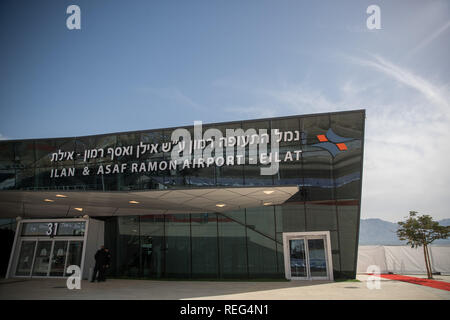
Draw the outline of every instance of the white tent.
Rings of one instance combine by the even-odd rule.
[[[390,272],[398,274],[426,274],[426,269],[424,257],[423,247],[416,248],[412,248],[408,246],[359,246],[358,251],[358,258],[357,273],[367,273],[368,267],[374,265],[379,266],[381,274]],[[431,260],[433,273],[439,272],[442,274],[450,274],[450,246],[431,246],[429,249]]]

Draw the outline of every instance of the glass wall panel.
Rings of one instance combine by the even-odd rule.
[[[365,116],[363,111],[359,112],[355,112],[336,114],[330,115],[331,121],[331,125],[333,132],[339,136],[350,140],[344,142],[346,146],[347,150],[336,155],[334,165],[334,173],[336,188],[336,199],[359,199],[360,194],[361,162],[362,154],[361,154],[363,131],[363,121]]]
[[[246,236],[246,231],[244,226],[228,218],[218,215],[219,233],[220,270],[220,274],[222,278],[248,278],[247,259]]]
[[[150,147],[150,149],[142,149],[140,146],[140,154],[139,159],[163,160],[164,154],[162,150],[162,144],[165,143],[166,136],[162,130],[155,131],[147,131],[141,132],[139,144],[141,142],[145,145],[157,145],[155,153],[155,148]]]
[[[285,205],[279,206],[279,209],[282,213],[282,220],[283,232],[302,232],[306,231],[305,205],[301,204],[296,205]]]
[[[14,169],[0,169],[0,190],[12,190],[16,189],[16,170]]]
[[[140,155],[138,161],[140,163],[144,161],[148,167],[149,162],[159,163],[161,161],[165,160],[165,155],[162,149],[162,144],[167,142],[167,135],[161,129],[156,131],[141,132],[141,141],[144,145],[148,145],[147,149],[140,148]],[[182,184],[182,178],[180,179],[178,172],[166,171],[165,172],[157,170],[158,171],[148,171],[144,173],[140,173],[141,177],[140,182],[144,189],[164,189],[171,186]]]
[[[35,253],[36,241],[22,241],[16,272],[17,277],[18,276],[30,276],[33,261],[34,253]]]
[[[165,215],[165,222],[166,252],[166,267],[165,271],[167,277],[172,277],[189,278],[191,274],[191,254],[190,231],[190,216],[187,214],[178,214],[174,215]]]
[[[140,243],[141,251],[142,273],[143,277],[153,277],[158,278],[162,277],[164,264],[164,215],[149,215],[149,216],[140,216]]]
[[[10,257],[14,241],[15,235],[16,219],[0,219],[0,244],[1,242],[0,249],[0,277],[5,277],[8,267]]]
[[[118,184],[118,189],[121,191],[139,190],[143,190],[148,183],[149,182],[149,178],[141,173],[137,172],[132,172],[133,162],[127,163],[127,168],[124,173],[118,174],[118,178],[117,180]]]
[[[219,276],[218,255],[218,241],[217,234],[218,230],[216,213],[206,213],[202,214],[191,214],[192,232],[192,277],[199,277],[208,278],[206,277],[216,278]]]
[[[273,239],[275,239],[275,225],[274,206],[261,206],[263,207],[252,208],[246,209],[246,223],[248,228],[252,229],[264,234]]]
[[[73,166],[76,155],[74,151],[75,147],[75,139],[71,138],[67,139],[57,139],[35,140],[36,166],[40,167],[65,166]],[[61,150],[61,158],[58,158],[58,161],[52,161],[52,153],[59,153]],[[68,153],[73,153],[73,157],[69,157]]]
[[[119,257],[117,248],[118,244],[119,230],[118,217],[109,217],[104,220],[104,224],[105,232],[104,230],[105,242],[105,248],[109,248],[111,256],[111,266],[107,271],[107,275],[120,275],[118,266],[122,265],[122,262],[119,260],[123,257]]]
[[[342,272],[350,276],[355,272],[356,254],[357,239],[358,221],[358,210],[359,210],[357,205],[338,205],[339,231],[339,239],[341,248],[340,252],[341,260],[341,272]]]
[[[334,114],[330,115],[331,126],[334,132],[338,135],[342,137],[358,139],[362,139],[363,133],[363,123],[365,115],[363,110],[356,112],[350,112]]]
[[[16,142],[14,144],[15,154],[15,158],[14,158],[16,165],[21,168],[25,167],[26,168],[35,166],[35,158],[34,141],[30,140],[26,141]]]
[[[333,269],[333,274],[335,279],[341,278],[340,265],[340,254],[338,253],[332,253]]]
[[[35,174],[35,169],[36,168],[32,167],[31,168],[27,168],[19,169],[16,170],[16,188],[14,189],[29,190],[34,188]]]
[[[250,229],[247,230],[248,242],[248,256],[249,276],[252,278],[275,277],[278,276],[277,271],[277,264],[276,243],[274,240],[260,234]]]
[[[337,155],[335,159],[334,172],[336,187],[336,199],[359,199],[360,194],[361,172],[361,155],[360,150],[352,150]]]
[[[118,235],[116,238],[116,243],[115,252],[111,252],[111,256],[117,255],[116,263],[117,262],[116,266],[118,274],[125,276],[138,276],[139,274],[140,263],[139,244],[139,216],[125,216],[117,218],[118,230]]]
[[[196,168],[198,167],[188,169],[188,168],[181,170],[183,178],[182,182],[184,187],[210,187],[215,185],[215,167],[211,166],[207,168],[205,164],[205,168]],[[172,185],[171,177],[166,177],[165,181],[167,181]],[[177,180],[172,180],[175,181]]]
[[[68,253],[66,266],[75,265],[81,267],[82,254],[83,246],[83,241],[69,241]],[[71,275],[66,272],[66,276]]]
[[[334,199],[334,190],[333,167],[333,159],[331,155],[328,151],[318,149],[315,146],[315,151],[307,151],[303,153],[303,171],[305,200],[308,201],[329,200]]]
[[[301,160],[301,154],[299,157],[300,161],[296,161],[296,155],[292,152],[291,154],[294,161],[280,162],[279,165],[279,169],[278,173],[273,176],[274,181],[274,185],[303,185],[303,180],[301,172],[302,161]],[[283,161],[284,155],[279,159]]]
[[[268,167],[270,164],[260,164],[260,157],[261,154],[260,149],[260,145],[258,145],[257,155],[256,158],[250,156],[249,151],[249,147],[246,148],[245,164],[244,169],[244,181],[245,185],[252,186],[269,185],[273,185],[273,175],[261,175],[260,167]],[[270,137],[270,121],[247,121],[242,123],[242,127],[245,132],[253,128],[257,134],[261,136],[265,131]],[[270,142],[268,139],[266,150],[266,154],[269,154],[271,152],[270,147]],[[252,164],[249,162],[253,160],[257,162],[256,164]]]
[[[239,223],[243,225],[245,225],[246,221],[245,214],[245,209],[241,209],[243,210],[227,211],[220,213],[218,213],[219,217],[222,216],[232,220]]]
[[[276,241],[282,244],[283,238],[282,234],[284,229],[283,224],[283,211],[281,206],[274,206],[275,212],[276,233]]]
[[[244,186],[244,165],[236,165],[234,166],[225,166],[215,167],[216,177],[216,182],[217,186]]]
[[[14,152],[13,143],[6,141],[0,141],[0,162],[5,162],[12,163],[14,159]]]
[[[285,185],[289,184],[294,185],[298,185],[302,183],[301,174],[301,153],[295,153],[294,151],[302,150],[302,136],[300,132],[300,126],[298,117],[293,119],[273,120],[271,122],[271,127],[273,130],[278,129],[280,133],[278,136],[280,140],[279,145],[279,158],[281,161],[279,164],[279,171],[274,177],[274,185]]]
[[[330,127],[330,117],[327,113],[323,115],[317,115],[313,116],[303,117],[300,120],[301,132],[305,132],[307,145],[315,144],[319,142],[317,136],[318,135],[323,135],[327,132]]]
[[[87,178],[92,184],[92,188],[96,190],[110,191],[114,191],[118,190],[123,180],[123,178],[121,174],[114,173],[106,174],[109,167],[112,173],[116,164],[115,162],[108,162],[105,161],[93,166],[94,170],[99,174],[93,176],[93,179]],[[104,171],[104,174],[98,172],[100,165]],[[79,172],[82,174],[82,171]]]
[[[246,186],[269,186],[273,185],[273,176],[271,175],[261,175],[261,167],[263,167],[259,164],[246,164],[244,170],[244,181]]]
[[[339,241],[338,236],[338,231],[330,231],[330,238],[332,254],[333,270],[335,279],[340,277],[341,264],[340,259]]]
[[[276,247],[277,245],[277,270],[278,276],[282,278],[283,277],[285,276],[284,256],[284,252],[283,243],[281,242],[277,242]]]
[[[140,133],[127,133],[123,134],[117,134],[117,147],[121,147],[122,151],[118,152],[121,155],[114,158],[117,162],[122,163],[132,162],[137,160],[136,154],[137,150],[137,146],[139,145],[140,141]]]
[[[36,168],[35,187],[37,189],[45,190],[46,189],[71,189],[72,184],[73,180],[73,177],[68,177],[71,173],[65,168],[60,166],[58,167],[46,167]],[[54,175],[58,175],[58,177],[54,176],[53,178],[51,177],[52,173],[52,169]],[[73,174],[76,175],[76,169]]]
[[[321,204],[307,203],[306,206],[306,225],[308,231],[316,231],[337,230],[336,210],[336,206],[333,200],[324,204],[320,203]]]
[[[95,136],[81,137],[76,139],[75,144],[75,148],[77,156],[75,163],[82,165],[87,164],[92,164],[104,162],[114,162],[116,159],[111,157],[112,152],[108,153],[108,149],[110,148],[114,149],[117,144],[117,138],[114,134],[112,135],[105,135]],[[85,163],[84,159],[85,151],[89,151],[91,158],[90,156]]]

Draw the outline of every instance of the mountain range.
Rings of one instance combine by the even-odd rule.
[[[398,224],[383,220],[379,219],[361,219],[360,226],[359,245],[406,245],[406,241],[400,241],[396,235],[396,231],[398,228]],[[441,245],[450,246],[450,238],[443,240],[437,240],[433,242],[433,245]],[[448,226],[450,225],[450,219],[437,220],[441,225]]]

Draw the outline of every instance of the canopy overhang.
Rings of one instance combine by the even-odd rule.
[[[114,191],[108,192],[96,191],[0,191],[0,218],[10,218],[77,217],[87,215],[91,217],[164,214],[191,213],[220,212],[249,208],[282,204],[298,191],[298,186],[278,186],[274,187],[239,187],[184,189],[173,189],[138,191]]]

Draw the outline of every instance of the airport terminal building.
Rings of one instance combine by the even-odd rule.
[[[0,141],[0,228],[3,234],[9,230],[12,238],[2,244],[5,277],[66,277],[69,265],[79,265],[84,279],[89,277],[93,268],[95,251],[103,244],[111,250],[112,262],[107,275],[118,277],[169,279],[253,279],[282,278],[303,280],[349,278],[356,277],[363,162],[365,110],[348,111],[209,124],[197,122],[190,126],[69,138]]]

